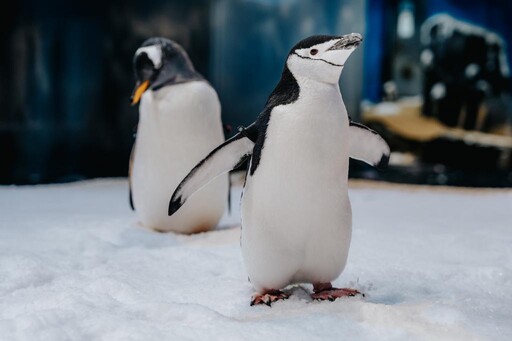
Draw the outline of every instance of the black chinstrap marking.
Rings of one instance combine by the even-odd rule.
[[[344,67],[344,64],[338,64],[327,61],[323,59],[316,59],[308,57],[302,56],[294,52],[294,56],[295,55],[302,59],[306,59],[314,61],[321,61],[334,66],[339,67]]]

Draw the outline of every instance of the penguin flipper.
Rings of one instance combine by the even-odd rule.
[[[133,211],[135,210],[133,202],[131,187],[130,185],[129,192],[129,202],[130,206]]]
[[[191,195],[206,185],[216,177],[237,167],[247,159],[252,153],[257,135],[257,129],[254,123],[247,128],[241,129],[239,133],[227,140],[215,149],[194,167],[178,186],[171,198],[168,211],[169,216],[175,213],[186,201]]]
[[[390,154],[390,148],[384,139],[375,131],[361,124],[351,121],[349,131],[350,158],[360,160],[379,169],[385,169],[388,165]]]
[[[134,211],[135,209],[133,201],[131,183],[131,177],[133,161],[133,157],[135,148],[135,143],[134,143],[130,154],[129,165],[128,175],[129,187],[129,203],[132,210]]]

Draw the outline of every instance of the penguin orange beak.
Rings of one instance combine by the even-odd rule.
[[[132,94],[131,99],[131,105],[136,105],[140,100],[143,94],[148,88],[150,84],[149,80],[147,80],[143,82],[142,83],[138,81]]]

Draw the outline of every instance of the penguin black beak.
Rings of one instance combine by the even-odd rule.
[[[140,100],[143,94],[148,88],[150,84],[149,80],[143,81],[145,82],[137,81],[137,82],[131,96],[131,104],[132,106],[137,104]]]
[[[363,39],[362,35],[358,33],[353,33],[342,36],[341,36],[340,40],[337,42],[331,47],[327,50],[337,50],[350,49],[354,49],[356,48],[362,43]]]

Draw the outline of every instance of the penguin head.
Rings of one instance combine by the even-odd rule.
[[[138,104],[143,93],[148,89],[157,90],[166,85],[170,85],[189,81],[202,79],[201,75],[195,71],[193,65],[184,49],[177,43],[168,39],[159,37],[155,37],[147,40],[136,50],[133,61],[133,65],[136,83],[131,99],[132,105]]]
[[[287,66],[292,73],[297,78],[305,78],[332,84],[338,83],[344,64],[350,55],[361,43],[363,39],[361,35],[357,33],[353,33],[341,36],[328,36],[326,35],[314,36],[304,39],[294,46],[290,52],[287,61]]]

